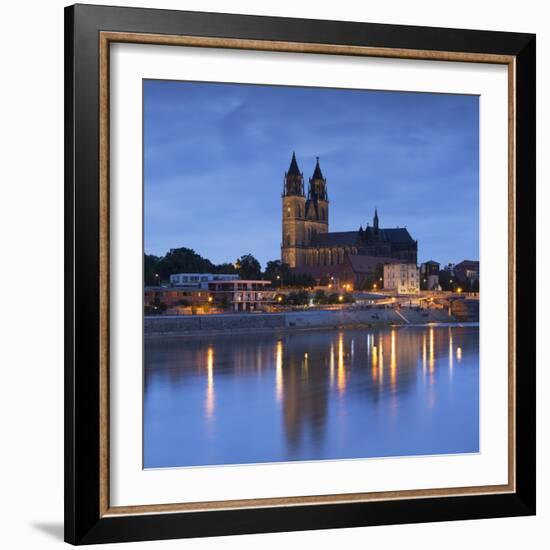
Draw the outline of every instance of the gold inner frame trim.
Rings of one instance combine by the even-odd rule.
[[[303,43],[177,35],[113,32],[99,32],[99,106],[99,141],[100,163],[99,197],[100,327],[100,396],[100,468],[99,507],[100,517],[270,507],[314,505],[406,499],[437,498],[453,496],[481,495],[516,492],[516,431],[515,420],[516,386],[515,296],[516,280],[515,207],[516,185],[515,151],[516,118],[515,97],[516,79],[515,56],[492,54],[339,45],[335,44]],[[109,239],[110,214],[109,207],[109,119],[110,43],[129,43],[279,52],[283,52],[444,61],[486,63],[507,65],[508,73],[508,309],[508,484],[497,485],[374,492],[200,502],[111,507],[109,497],[110,476],[109,471]]]

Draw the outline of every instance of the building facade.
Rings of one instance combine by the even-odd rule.
[[[189,273],[171,275],[171,287],[144,287],[144,307],[154,309],[162,304],[162,308],[180,306],[184,308],[193,308],[197,311],[205,313],[212,308],[229,312],[263,310],[275,302],[275,290],[270,288],[271,281],[265,280],[242,280],[235,274],[218,274]]]
[[[472,283],[478,281],[479,281],[480,266],[479,261],[465,260],[453,266],[453,270],[456,278],[462,282],[468,282]]]
[[[355,255],[387,258],[417,265],[417,241],[413,240],[406,228],[380,228],[378,212],[375,208],[372,226],[368,223],[365,229],[361,226],[357,231],[329,232],[329,203],[327,181],[322,173],[318,156],[313,174],[309,180],[306,194],[303,174],[299,169],[294,152],[290,166],[284,177],[282,200],[282,233],[281,256],[282,261],[298,271],[305,272],[316,266],[325,266],[329,272],[329,267],[346,263],[346,257]]]
[[[420,290],[420,277],[419,270],[415,264],[403,263],[399,263],[395,264],[384,264],[384,290],[396,290],[398,294],[417,294]]]
[[[175,287],[194,289],[201,289],[206,290],[210,282],[239,280],[239,274],[221,274],[199,273],[180,273],[170,275],[170,284]]]
[[[420,267],[420,284],[422,290],[437,290],[439,287],[439,278],[440,264],[430,259],[429,261],[422,263]]]
[[[261,280],[242,280],[221,281],[217,281],[209,283],[209,290],[214,297],[214,302],[234,312],[245,311],[260,311],[264,309],[275,302],[276,290],[270,289],[271,281]]]

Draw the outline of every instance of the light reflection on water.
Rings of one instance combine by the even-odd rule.
[[[144,467],[165,467],[432,454],[478,452],[479,443],[478,326],[429,326],[425,327],[391,327],[379,329],[336,329],[280,334],[220,335],[145,341]]]

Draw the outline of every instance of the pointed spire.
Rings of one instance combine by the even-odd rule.
[[[321,171],[319,162],[319,158],[317,155],[316,160],[316,164],[314,172],[312,178],[312,180],[315,180],[324,179]]]
[[[301,175],[298,166],[295,154],[295,152],[293,152],[291,162],[288,170],[287,175]]]
[[[284,184],[283,195],[295,195],[304,196],[303,177],[299,170],[297,162],[295,153],[293,152],[291,161],[288,172],[285,173],[284,180]]]
[[[379,225],[379,219],[377,209],[375,206],[375,211],[373,220],[373,224],[375,229],[378,229]]]

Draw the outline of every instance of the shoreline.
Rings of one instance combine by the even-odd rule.
[[[144,340],[148,341],[180,338],[181,339],[202,337],[219,336],[231,337],[231,336],[254,335],[279,334],[284,335],[289,334],[319,331],[340,330],[375,329],[384,329],[392,327],[397,328],[418,328],[427,327],[440,328],[447,327],[451,328],[460,327],[479,327],[479,322],[460,322],[453,320],[446,322],[430,322],[423,324],[392,324],[388,323],[372,325],[373,324],[354,324],[314,326],[304,327],[287,327],[275,329],[244,329],[209,331],[200,331],[180,333],[179,332],[167,333],[152,333],[144,334]]]
[[[391,310],[319,310],[314,311],[256,314],[235,314],[204,316],[152,316],[144,318],[144,336],[145,340],[162,338],[252,334],[287,333],[315,330],[371,328],[395,326],[403,327],[410,326],[427,326],[468,324],[475,320],[460,322],[444,310],[399,311]]]

